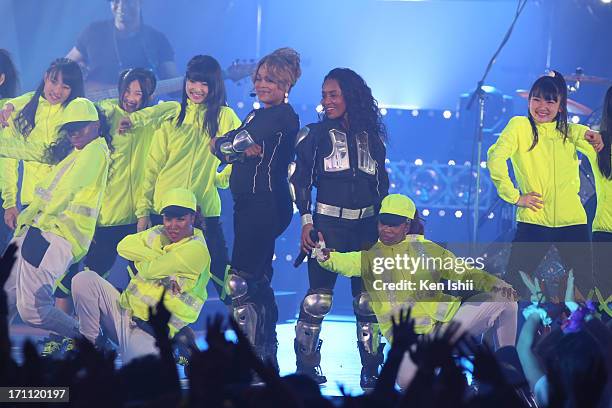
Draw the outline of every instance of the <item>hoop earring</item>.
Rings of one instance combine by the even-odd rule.
[[[289,95],[288,92],[285,92],[284,103],[288,103],[289,99],[288,98]]]

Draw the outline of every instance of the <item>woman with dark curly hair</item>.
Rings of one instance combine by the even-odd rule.
[[[356,251],[368,248],[377,241],[377,214],[382,200],[388,193],[389,180],[384,166],[386,154],[385,144],[386,130],[382,122],[377,103],[365,81],[355,72],[346,68],[335,68],[325,77],[322,89],[322,103],[325,115],[322,121],[304,127],[298,134],[296,146],[297,160],[290,170],[292,192],[302,220],[301,248],[306,254],[316,246],[310,235],[316,229],[324,234],[328,246],[343,252]],[[294,344],[297,361],[297,371],[310,376],[319,383],[327,382],[320,368],[320,349],[322,342],[319,338],[322,322],[331,309],[333,292],[337,275],[320,267],[314,258],[307,261],[310,287],[301,305]],[[370,305],[370,297],[364,289],[361,278],[351,278],[354,312],[357,319],[358,346],[362,363],[361,386],[365,389],[372,388],[377,378],[379,365],[383,362],[382,348],[377,321]],[[314,186],[318,189],[314,215],[312,210],[311,191]]]

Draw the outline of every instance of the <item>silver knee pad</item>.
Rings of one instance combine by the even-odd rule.
[[[246,296],[248,292],[248,284],[246,280],[232,271],[231,270],[225,285],[225,289],[227,293],[233,301],[242,298]]]
[[[332,297],[331,293],[322,293],[314,292],[316,293],[311,293],[306,296],[305,297],[302,303],[302,310],[307,317],[314,318],[311,320],[317,320],[321,321],[327,315],[331,309],[332,305]]]
[[[375,320],[375,314],[372,308],[371,302],[372,302],[370,295],[366,292],[363,292],[353,298],[353,308],[355,313],[358,317],[358,320]]]

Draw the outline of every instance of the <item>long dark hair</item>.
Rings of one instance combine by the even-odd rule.
[[[46,162],[54,165],[60,162],[70,154],[74,149],[69,139],[69,135],[80,130],[91,123],[90,121],[76,121],[67,123],[61,126],[58,132],[60,136],[58,139],[47,147],[44,157]],[[96,106],[98,113],[99,121],[100,125],[99,130],[99,136],[104,138],[111,152],[114,150],[112,143],[112,138],[110,132],[111,127],[107,118],[101,109]]]
[[[46,71],[45,75],[54,80],[61,72],[63,82],[71,88],[70,94],[66,101],[61,105],[65,107],[75,98],[84,96],[84,91],[83,78],[81,70],[77,63],[67,58],[59,58],[54,60]],[[15,120],[16,127],[23,136],[27,137],[36,126],[35,117],[38,106],[39,98],[43,93],[44,89],[44,77],[31,99],[18,114]]]
[[[151,97],[155,91],[157,82],[155,75],[152,71],[144,68],[131,68],[121,72],[119,76],[118,87],[119,103],[122,108],[123,97],[129,86],[133,81],[137,81],[139,83],[142,93],[142,102],[138,109],[139,110],[149,106],[151,101]]]
[[[207,131],[210,138],[216,137],[219,127],[219,114],[222,106],[227,106],[225,85],[222,78],[222,73],[220,65],[216,59],[207,55],[196,55],[189,61],[183,85],[183,92],[180,112],[177,119],[176,128],[180,127],[184,120],[186,113],[188,96],[185,89],[187,80],[200,82],[204,82],[208,84],[208,94],[203,103],[206,104],[207,109],[203,123],[203,130]]]
[[[564,143],[568,137],[569,127],[567,117],[567,85],[565,80],[559,72],[555,71],[551,71],[550,75],[543,76],[537,79],[531,88],[529,95],[529,101],[533,97],[538,97],[548,101],[560,102],[560,111],[556,116],[556,129],[564,135]],[[528,118],[531,125],[533,136],[533,141],[529,151],[533,149],[537,144],[539,139],[536,123],[528,108]]]
[[[612,168],[611,170],[612,162],[612,146],[611,148],[612,139],[612,86],[607,90],[604,102],[601,122],[600,127],[600,131],[604,145],[604,147],[599,153],[598,151],[597,161],[599,169],[606,179],[612,179]]]
[[[5,75],[4,81],[0,86],[0,98],[12,98],[16,96],[18,84],[19,83],[17,71],[14,64],[8,51],[4,49],[0,49],[0,75],[3,74]]]
[[[370,137],[375,136],[379,136],[383,141],[387,141],[387,132],[380,113],[377,100],[373,96],[370,88],[361,76],[352,70],[347,68],[335,68],[328,73],[324,78],[324,82],[332,79],[337,81],[341,89],[346,105],[346,110],[350,131],[356,133],[366,131]]]

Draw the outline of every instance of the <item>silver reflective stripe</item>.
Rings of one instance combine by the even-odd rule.
[[[280,141],[283,135],[283,133],[278,131],[277,135],[278,137],[276,145],[275,145],[268,163],[268,173],[269,187],[269,191],[272,191],[271,180],[271,164],[274,158],[276,150],[280,144]]]
[[[96,218],[97,219],[99,211],[95,208],[93,208],[81,205],[73,204],[69,204],[67,208],[67,210],[77,214],[92,218]]]
[[[63,213],[58,215],[58,218],[64,225],[68,230],[70,234],[74,237],[77,242],[81,247],[85,248],[89,247],[91,241],[91,237],[87,237],[80,231],[79,231],[74,222],[74,221]]]
[[[157,237],[161,235],[163,232],[163,227],[159,227],[158,229],[151,231],[147,238],[147,245],[150,247],[152,247],[153,243]]]
[[[204,302],[200,299],[187,292],[183,292],[178,295],[175,295],[167,290],[166,294],[171,297],[177,299],[194,310],[199,312]],[[134,282],[130,282],[128,289],[132,294],[142,300],[150,306],[154,306],[158,303],[159,299],[154,299],[149,296],[143,295],[139,291],[137,286]],[[170,278],[162,278],[159,283],[167,289],[170,289]],[[178,278],[177,283],[179,287],[183,286],[185,281],[190,280],[186,278]],[[152,283],[144,279],[137,275],[132,278],[144,283]]]
[[[38,186],[35,190],[35,193],[41,197],[45,201],[49,202],[52,198],[52,191],[56,188],[59,183],[61,179],[72,165],[76,159],[76,156],[72,157],[56,174],[53,180],[50,184],[46,190]]]
[[[370,217],[374,215],[374,207],[372,206],[367,207],[359,209],[349,209],[317,202],[316,205],[316,212],[319,214],[335,217],[353,220],[366,218]]]

